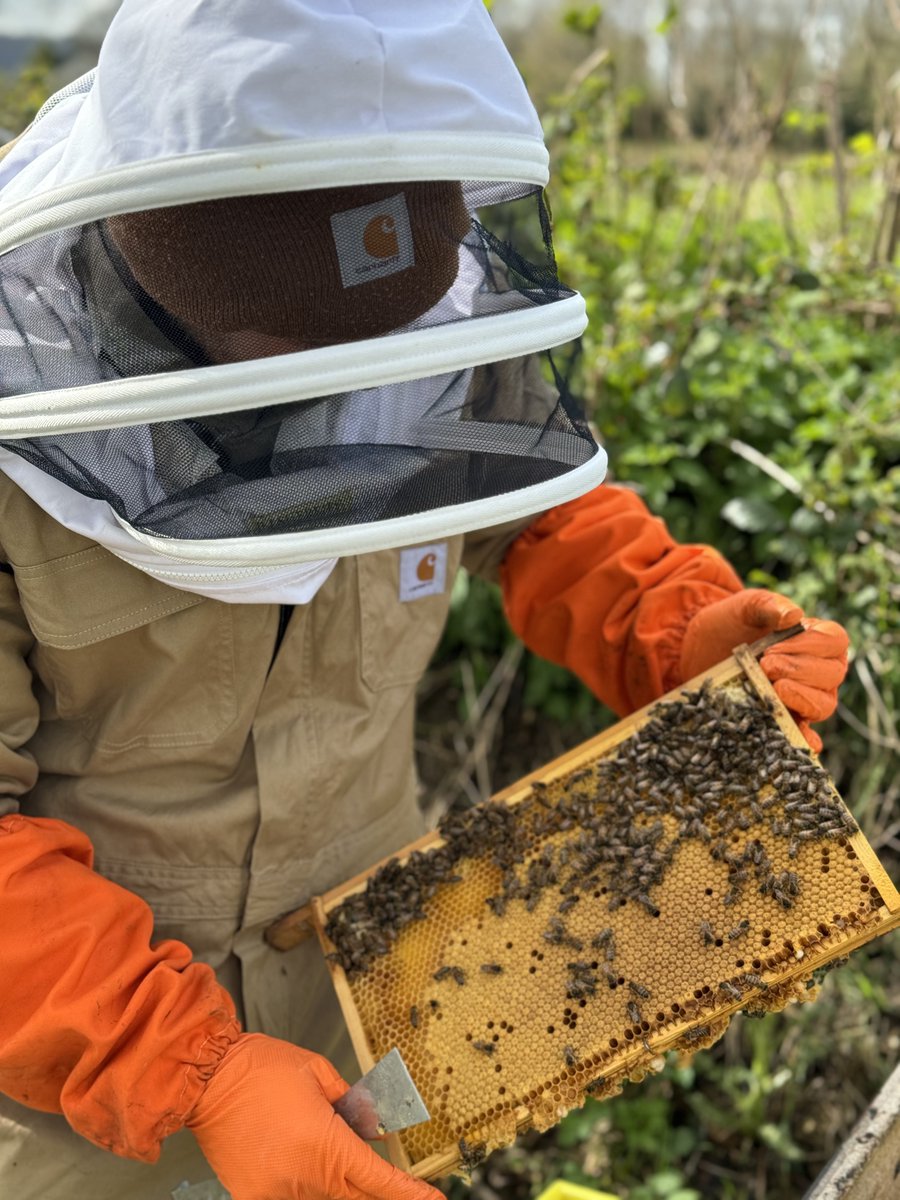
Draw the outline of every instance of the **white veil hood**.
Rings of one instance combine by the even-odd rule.
[[[338,557],[427,542],[544,511],[601,483],[607,463],[578,407],[549,360],[543,384],[479,391],[473,381],[493,364],[540,355],[579,336],[586,323],[584,301],[558,280],[542,190],[548,178],[548,157],[538,119],[521,78],[480,0],[123,0],[103,43],[96,68],[54,95],[0,162],[0,467],[56,519],[173,586],[230,600],[261,599],[306,602]],[[400,194],[377,202],[412,206],[416,188],[453,186],[459,194],[464,232],[452,238],[453,281],[415,317],[377,332],[313,342],[273,356],[214,357],[139,282],[107,236],[107,218],[233,198],[393,186]],[[512,231],[523,211],[531,222],[518,243]],[[336,217],[369,215],[365,207],[335,211]],[[483,213],[500,213],[499,237]],[[411,274],[430,261],[419,252]]]
[[[480,0],[420,0],[405,4],[376,0],[124,0],[103,42],[97,68],[53,98],[0,167],[0,253],[34,236],[74,222],[164,204],[184,203],[226,195],[418,179],[501,180],[543,185],[549,172],[540,123],[517,71]]]

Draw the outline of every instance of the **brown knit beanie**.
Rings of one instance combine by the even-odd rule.
[[[115,216],[107,220],[107,229],[140,286],[175,318],[200,331],[252,330],[275,337],[294,338],[308,344],[348,341],[380,335],[410,322],[434,305],[451,287],[458,273],[459,245],[471,226],[459,182],[410,182],[226,198]]]

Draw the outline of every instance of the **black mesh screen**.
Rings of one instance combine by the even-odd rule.
[[[0,443],[85,496],[106,501],[132,526],[156,535],[203,539],[301,531],[374,522],[496,496],[560,476],[591,459],[596,449],[578,408],[558,379],[549,354],[544,359],[512,360],[424,379],[224,414]],[[133,251],[125,258],[126,236],[104,221],[45,237],[0,258],[0,395],[14,395],[255,359],[304,348],[303,335],[232,327],[249,311],[305,316],[304,295],[314,297],[317,344],[352,339],[360,328],[377,335],[469,320],[474,338],[483,317],[550,304],[573,294],[557,280],[546,211],[539,192],[491,207],[508,196],[508,186],[478,184],[478,217],[470,216],[475,185],[457,214],[458,237],[449,256],[445,240],[416,243],[417,276],[389,272],[379,289],[332,287],[334,270],[347,273],[347,261],[320,264],[294,287],[294,259],[285,272],[262,242],[252,242],[260,262],[222,238],[222,260],[215,265],[223,295],[210,298],[172,262],[146,261]],[[172,314],[170,307],[209,319],[221,313],[221,328],[199,327]],[[160,255],[173,249],[184,230],[176,230],[170,246],[164,221],[153,233]],[[275,282],[292,292],[281,311]],[[400,294],[408,277],[415,295]],[[437,287],[428,272],[444,272]]]
[[[126,521],[145,532],[172,537],[202,539],[289,532],[367,523],[504,494],[563,474],[592,458],[595,446],[572,401],[548,382],[537,358],[511,361],[378,389],[205,418],[5,442],[6,447],[84,495],[108,502]]]
[[[314,346],[454,323],[551,303],[574,294],[557,277],[546,210],[539,192],[491,206],[504,198],[508,185],[478,184],[481,207],[451,248],[456,280],[436,301],[427,269],[446,271],[444,246],[426,256],[417,275],[403,270],[374,283],[344,289],[333,262],[313,272],[325,249],[318,243],[308,255],[306,242],[282,230],[281,255],[265,241],[262,246],[285,271],[297,288],[284,302],[299,307],[295,333],[268,334],[256,328],[236,329],[233,299],[249,290],[266,291],[267,279],[258,262],[251,267],[241,256],[241,240],[231,227],[212,243],[210,277],[226,296],[204,309],[205,296],[184,298],[194,279],[177,260],[165,260],[166,279],[186,275],[185,288],[173,288],[185,310],[201,307],[203,319],[212,322],[221,309],[221,328],[193,326],[175,316],[137,281],[104,221],[39,238],[0,257],[0,397],[273,356]],[[305,296],[316,312],[311,335],[302,315]],[[166,252],[165,231],[154,230],[162,258]],[[499,233],[490,232],[495,217]]]

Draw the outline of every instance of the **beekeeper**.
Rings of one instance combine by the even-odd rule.
[[[0,165],[0,1194],[19,1200],[162,1200],[179,1184],[217,1176],[236,1200],[437,1196],[430,1187],[390,1168],[331,1111],[346,1085],[329,1059],[344,1061],[328,980],[312,945],[281,956],[262,939],[269,922],[420,833],[412,758],[414,692],[442,630],[458,566],[500,579],[511,625],[536,652],[571,668],[620,715],[637,708],[766,631],[794,623],[803,613],[781,596],[747,589],[711,547],[677,545],[631,490],[602,484],[606,460],[575,401],[554,380],[549,352],[584,328],[582,299],[557,279],[542,196],[548,165],[537,116],[480,0],[267,0],[123,0],[94,71],[52,98]],[[830,714],[846,664],[846,636],[834,623],[807,619],[807,632],[767,653],[762,666],[803,727]]]

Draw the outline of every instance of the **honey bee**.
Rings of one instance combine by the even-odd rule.
[[[541,781],[534,781],[532,784],[532,795],[541,805],[548,809],[552,809],[554,807],[552,803],[545,795],[548,785]]]
[[[703,1039],[709,1036],[710,1030],[708,1026],[698,1026],[691,1029],[687,1030],[683,1036],[687,1040],[691,1042]]]
[[[768,984],[758,975],[751,973],[745,973],[741,978],[751,986],[760,990],[768,990]]]
[[[593,997],[596,993],[596,980],[591,980],[584,978],[575,978],[567,981],[566,994],[567,998],[574,999],[579,999]]]
[[[660,911],[658,908],[646,894],[639,894],[636,898],[637,902],[642,905],[649,914],[654,917],[658,917],[660,915]]]
[[[561,921],[557,918],[551,916],[546,930],[542,934],[543,939],[551,944],[560,945],[565,941],[567,935],[565,927]]]
[[[474,1144],[470,1146],[462,1137],[458,1143],[460,1158],[460,1162],[465,1171],[471,1171],[482,1163],[486,1156],[486,1143],[482,1142]]]

